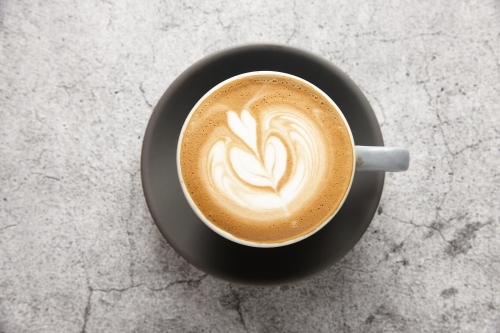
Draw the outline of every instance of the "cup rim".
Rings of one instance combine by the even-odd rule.
[[[280,247],[293,244],[305,239],[311,236],[320,230],[331,221],[341,208],[347,197],[353,182],[355,170],[355,145],[352,133],[350,127],[341,110],[331,98],[319,88],[306,80],[294,75],[277,71],[251,71],[231,77],[221,82],[212,88],[200,98],[190,111],[184,122],[178,139],[176,155],[176,163],[178,176],[183,193],[188,203],[193,211],[204,224],[219,235],[229,240],[242,245],[259,248],[271,248]],[[180,160],[180,150],[183,137],[187,126],[194,112],[198,107],[208,96],[221,87],[233,81],[253,75],[273,75],[282,76],[297,80],[310,87],[324,97],[332,105],[336,108],[348,132],[351,144],[352,156],[352,169],[348,186],[341,201],[336,210],[311,232],[296,238],[286,241],[269,243],[249,241],[236,237],[230,233],[218,227],[205,217],[203,213],[198,208],[192,199],[184,183],[182,175]]]

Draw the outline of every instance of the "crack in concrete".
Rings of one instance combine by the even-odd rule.
[[[450,38],[454,39],[458,39],[473,42],[483,42],[483,40],[479,40],[467,39],[462,36],[448,34],[441,31],[436,31],[438,32],[426,33],[421,33],[409,36],[390,38],[388,38],[378,39],[379,42],[387,43],[391,43],[401,41],[411,40],[417,38],[434,37],[438,36]],[[360,36],[362,36],[361,33]]]
[[[154,292],[165,291],[169,289],[173,286],[181,284],[187,284],[192,286],[196,288],[208,275],[204,274],[203,276],[198,279],[190,279],[180,280],[174,281],[168,284],[164,287],[158,288],[154,288],[150,287],[143,283],[138,284],[129,286],[124,288],[92,288],[92,291],[96,291],[106,293],[116,292],[120,293],[125,292],[132,289],[140,288],[142,287]]]
[[[494,48],[491,46],[490,41],[489,42],[488,40],[483,43],[485,44],[487,49],[492,53],[494,60],[497,66],[497,70],[500,70],[500,62],[498,57],[495,52]]]
[[[218,8],[215,9],[217,16],[216,14],[217,20],[221,27],[225,32],[227,32],[231,29],[232,25],[231,21],[229,24],[225,25],[222,21],[220,17],[221,15],[221,10]]]
[[[237,311],[239,318],[240,322],[242,325],[244,330],[247,331],[246,323],[245,322],[241,305],[242,301],[239,294],[234,290],[232,286],[229,288],[231,292],[231,293],[236,301],[236,303],[235,310]]]
[[[447,122],[442,120],[439,112],[437,108],[431,107],[429,107],[434,109],[435,110],[438,121],[438,126],[440,130],[446,148],[448,152],[452,157],[452,162],[448,164],[451,164],[454,160],[455,155],[452,151],[450,147],[445,133],[444,132],[443,124],[446,124]],[[425,84],[423,86],[429,97],[430,98],[432,98]]]
[[[82,328],[81,333],[85,333],[88,320],[90,315],[91,303],[91,298],[93,294],[93,288],[91,287],[90,278],[87,265],[85,259],[84,253],[80,246],[77,246],[77,250],[79,253],[81,259],[82,265],[85,275],[85,280],[89,294],[87,299],[87,303],[84,310],[83,317],[83,324]],[[78,237],[77,239],[84,239],[79,232],[77,227],[73,222],[73,228]]]
[[[35,165],[39,165],[41,164],[41,160],[43,155],[48,152],[48,149],[43,148],[40,152],[38,156],[38,157],[33,160],[35,163]],[[26,134],[25,136],[27,136]]]
[[[217,8],[215,10],[217,14],[218,15],[216,15],[218,22],[222,28],[224,30],[225,30],[225,26],[222,21],[220,17],[220,10],[221,9]]]
[[[108,288],[104,289],[100,288],[92,288],[92,291],[99,292],[107,293],[116,292],[120,293],[123,292],[127,291],[134,288],[144,287],[144,285],[140,284],[136,285],[123,288]]]
[[[287,44],[289,43],[296,34],[297,32],[297,24],[299,20],[299,18],[298,14],[296,10],[296,0],[294,0],[293,3],[293,12],[295,20],[294,19],[293,26],[293,30],[290,36],[287,38],[286,43]]]
[[[412,221],[406,221],[399,218],[395,216],[383,212],[382,214],[383,214],[401,223],[408,224],[413,226],[416,228],[427,228],[437,232],[445,242],[449,244],[450,242],[445,238],[440,229],[441,228],[436,227],[433,222],[431,225],[423,225],[417,224]],[[450,222],[455,219],[455,217],[450,219],[446,222]],[[413,232],[407,237],[408,238],[410,237]]]
[[[451,189],[455,180],[454,178],[455,172],[455,165],[456,157],[467,149],[471,149],[480,145],[481,141],[475,144],[468,145],[462,149],[454,153],[451,148],[444,130],[444,125],[449,123],[442,118],[438,108],[433,103],[434,99],[427,85],[430,81],[430,77],[428,65],[428,52],[425,46],[425,41],[421,40],[424,42],[425,53],[424,57],[426,66],[425,64],[424,70],[426,74],[426,79],[419,82],[422,86],[428,98],[428,102],[427,102],[429,109],[435,112],[438,122],[437,127],[438,127],[446,149],[451,159],[447,161],[449,170],[448,174],[450,177],[448,184],[449,187],[447,191],[443,193],[443,197],[439,205],[435,209],[435,221],[430,226],[426,226],[439,234],[443,240],[449,244],[452,243],[446,239],[439,228],[435,225],[441,225],[443,221],[449,224],[452,220],[461,218],[460,216],[451,218],[446,220],[441,216],[440,212],[447,198],[449,193],[451,193]]]
[[[135,171],[130,173],[130,187],[131,185],[129,196],[129,205],[130,209],[126,218],[125,225],[127,235],[127,239],[129,246],[130,255],[129,272],[130,281],[131,285],[135,285],[134,278],[134,270],[135,264],[133,258],[133,251],[135,247],[133,240],[132,234],[130,230],[130,220],[131,222],[134,206],[135,201],[136,203],[134,192],[134,179],[139,173],[140,169],[138,167]]]
[[[153,288],[143,284],[132,285],[128,287],[124,288],[93,288],[90,286],[88,287],[89,295],[87,300],[87,304],[84,311],[84,320],[82,328],[81,333],[85,333],[87,324],[89,319],[92,306],[91,298],[95,292],[99,292],[108,293],[115,292],[122,293],[132,289],[139,288],[143,287],[153,292],[165,291],[176,285],[183,284],[187,284],[196,288],[197,288],[202,281],[209,275],[205,274],[197,279],[191,279],[179,280],[169,283],[167,286],[159,288]],[[246,325],[244,321],[240,303],[241,302],[238,295],[234,292],[233,294],[238,303],[237,311],[240,317],[242,324],[246,332]]]
[[[198,279],[188,279],[175,281],[171,283],[170,283],[165,287],[156,289],[152,288],[146,287],[152,291],[162,291],[166,290],[175,285],[182,284],[187,284],[196,288],[197,288],[204,279],[208,277],[208,274],[204,274]]]
[[[88,287],[89,291],[89,295],[87,300],[87,304],[84,311],[84,317],[82,329],[80,332],[83,333],[85,333],[88,321],[90,315],[91,305],[91,298],[93,294],[93,290],[90,286]]]
[[[153,105],[148,101],[146,97],[144,88],[143,87],[143,82],[141,82],[141,85],[140,83],[139,88],[141,92],[143,99],[147,106],[150,106],[148,107],[153,108]]]
[[[35,119],[41,124],[45,126],[51,130],[54,131],[53,127],[48,124],[47,124],[45,120],[42,120],[42,119],[39,114],[39,110],[35,110],[34,112],[35,116]]]
[[[453,154],[448,143],[447,138],[444,132],[443,125],[444,121],[441,118],[438,108],[433,105],[432,100],[433,102],[433,97],[429,90],[427,85],[430,80],[429,67],[428,55],[428,51],[425,45],[425,41],[422,39],[425,51],[424,58],[425,65],[424,68],[426,79],[418,81],[417,84],[420,84],[423,88],[428,98],[427,104],[430,110],[434,110],[436,114],[438,121],[438,125],[445,144],[447,150],[453,159]]]
[[[32,172],[33,175],[38,175],[43,177],[44,178],[53,180],[57,181],[61,181],[61,178],[56,177],[54,176],[50,176],[42,173],[36,172]]]
[[[1,232],[9,228],[17,226],[19,224],[10,224],[12,225],[7,225],[7,226],[0,228],[0,232]]]
[[[354,272],[358,272],[366,274],[370,274],[375,272],[377,270],[376,268],[372,270],[366,270],[362,269],[354,268],[344,265],[338,265],[337,267],[340,269],[346,269]]]
[[[441,118],[438,110],[436,108],[436,114],[439,121],[439,127],[446,147],[451,157],[451,161],[447,162],[450,169],[449,176],[450,174],[449,190],[443,194],[443,197],[440,203],[435,209],[435,220],[429,227],[440,234],[440,235],[445,241],[451,245],[451,241],[446,240],[439,228],[436,228],[436,225],[442,225],[443,222],[448,224],[452,221],[456,219],[463,219],[467,214],[467,213],[447,219],[445,219],[441,216],[440,212],[448,196],[451,192],[452,186],[455,180],[455,164],[457,156],[458,156],[467,150],[476,148],[485,143],[498,139],[497,135],[496,137],[489,138],[482,140],[473,144],[467,145],[463,148],[455,152],[452,151],[449,146],[442,126],[443,122]]]
[[[498,139],[498,136],[493,136],[495,137],[492,137],[480,140],[478,142],[468,145],[454,153],[452,153],[453,157],[455,157],[461,154],[465,151],[469,149],[478,148],[481,144],[490,142]],[[453,161],[451,162],[454,162],[454,158]]]

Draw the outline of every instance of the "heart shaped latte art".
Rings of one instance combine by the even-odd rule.
[[[318,139],[317,130],[312,122],[294,110],[284,108],[269,110],[260,114],[260,122],[247,110],[243,110],[239,115],[233,111],[227,111],[227,122],[228,134],[215,141],[210,149],[206,167],[213,188],[217,196],[222,196],[236,207],[241,207],[247,213],[253,211],[261,213],[267,210],[271,211],[280,210],[286,214],[298,207],[294,201],[299,200],[304,201],[321,179],[322,170],[325,166],[320,160],[323,143]]]

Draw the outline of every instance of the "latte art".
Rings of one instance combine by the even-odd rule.
[[[206,222],[239,239],[262,243],[281,243],[298,238],[319,228],[336,212],[342,203],[349,188],[354,170],[354,158],[352,138],[341,114],[329,99],[306,83],[278,73],[266,74],[257,73],[251,76],[244,76],[219,86],[205,96],[195,107],[184,124],[178,148],[178,162],[182,186],[193,207]]]
[[[284,108],[267,110],[260,125],[247,110],[243,110],[240,115],[231,110],[227,114],[227,127],[232,135],[218,139],[212,146],[209,153],[207,163],[207,176],[210,180],[214,196],[223,196],[225,200],[231,201],[238,206],[233,212],[239,215],[246,212],[239,207],[252,211],[281,210],[284,215],[289,215],[294,208],[288,205],[303,192],[314,192],[325,164],[320,158],[323,144],[317,137],[315,125],[293,108]],[[308,190],[304,191],[307,184]]]

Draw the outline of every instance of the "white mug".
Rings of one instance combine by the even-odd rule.
[[[198,217],[212,230],[227,239],[243,245],[262,248],[267,248],[283,246],[298,242],[312,235],[318,231],[323,227],[337,214],[348,195],[354,176],[354,172],[369,171],[406,171],[409,166],[409,152],[406,148],[394,147],[356,146],[349,125],[340,109],[330,97],[317,87],[311,83],[301,78],[285,73],[269,71],[259,71],[246,73],[232,77],[218,84],[205,94],[196,104],[192,109],[185,121],[180,134],[177,149],[177,166],[178,174],[183,192],[189,204]],[[341,203],[331,216],[316,228],[307,234],[279,243],[262,243],[250,241],[238,238],[216,226],[210,220],[206,218],[193,201],[184,183],[181,171],[180,154],[181,143],[188,123],[191,118],[193,113],[204,100],[215,91],[235,80],[256,74],[268,74],[288,77],[301,82],[323,96],[339,113],[349,133],[355,168],[353,168],[349,185],[342,199]]]

